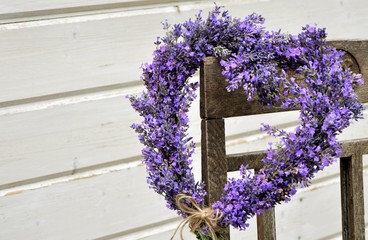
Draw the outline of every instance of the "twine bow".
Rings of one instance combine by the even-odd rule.
[[[184,227],[188,224],[190,228],[193,234],[202,224],[206,225],[213,240],[217,240],[216,232],[220,232],[225,230],[216,224],[222,218],[223,214],[219,210],[215,210],[210,207],[201,208],[198,204],[193,197],[183,194],[178,194],[176,197],[176,204],[179,210],[180,210],[189,216],[181,222],[175,231],[171,239],[172,240],[180,228],[180,234],[181,240],[184,240],[183,235],[183,231]],[[188,206],[188,202],[190,203]]]

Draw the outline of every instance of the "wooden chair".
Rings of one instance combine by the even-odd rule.
[[[202,180],[206,183],[207,197],[206,202],[210,204],[219,199],[223,191],[223,187],[227,180],[227,172],[238,170],[241,165],[247,165],[256,171],[262,167],[263,152],[251,152],[240,154],[226,155],[225,142],[225,132],[224,119],[229,117],[242,116],[282,111],[286,111],[280,108],[262,109],[257,102],[245,102],[246,98],[240,90],[229,94],[225,89],[226,82],[221,73],[221,67],[217,59],[213,57],[203,59],[200,70],[200,108],[202,139],[201,145],[202,157]],[[342,232],[344,240],[365,239],[364,205],[362,155],[368,153],[368,138],[343,143],[343,152],[340,163],[341,190]],[[364,103],[368,102],[368,41],[334,41],[328,43],[333,46],[346,52],[343,60],[346,67],[350,67],[354,72],[361,73],[365,76],[366,83],[356,90],[360,101]],[[262,214],[257,216],[257,231],[259,240],[271,240],[276,239],[275,217],[274,208]],[[224,239],[230,239],[229,233]]]

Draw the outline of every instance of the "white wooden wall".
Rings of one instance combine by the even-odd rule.
[[[166,18],[171,22],[180,22],[191,17],[201,9],[205,12],[213,7],[213,1],[105,0],[0,0],[0,236],[2,240],[97,239],[104,240],[169,239],[180,220],[174,213],[166,209],[164,201],[147,187],[145,177],[145,168],[140,161],[140,147],[135,133],[129,128],[130,124],[139,120],[126,99],[126,95],[143,91],[139,80],[141,63],[150,61],[156,36],[162,35],[160,22]],[[267,28],[297,33],[303,25],[316,23],[328,29],[330,39],[368,39],[368,2],[364,0],[268,0],[218,0],[218,5],[225,5],[232,15],[241,17],[254,11],[265,15]],[[292,202],[277,208],[277,228],[279,239],[338,239],[341,231],[338,164],[316,177],[314,186],[298,193]],[[295,126],[297,116],[295,112],[227,120],[227,141],[228,153],[264,148],[271,139],[258,133],[259,123],[264,121],[287,128]],[[342,139],[368,137],[367,119],[347,130]],[[198,108],[197,101],[191,113],[191,134],[200,142]],[[254,226],[243,233],[232,231],[234,239],[256,239]],[[194,166],[197,179],[201,176],[198,153]],[[368,181],[368,165],[366,164],[365,181]],[[194,239],[187,232],[187,239]]]

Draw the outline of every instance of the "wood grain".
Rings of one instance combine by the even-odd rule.
[[[223,188],[227,180],[227,172],[228,170],[226,161],[225,142],[225,136],[224,121],[220,119],[221,120],[202,120],[202,130],[201,128],[202,136],[201,144],[202,160],[202,179],[206,185],[206,191],[208,192],[207,199],[207,204],[211,204],[216,201],[220,199]]]
[[[276,228],[275,209],[273,208],[271,209],[265,210],[265,212],[259,215],[257,215],[257,239],[260,240],[276,240]]]
[[[363,153],[358,151],[354,151],[350,157],[341,158],[340,164],[341,188],[341,199],[342,221],[342,235],[344,240],[361,240],[365,239],[365,231],[364,208],[363,176],[362,162],[363,160]]]
[[[226,79],[221,74],[222,69],[218,60],[214,57],[208,57],[202,60],[202,68],[203,70],[200,74],[202,80],[201,83],[201,96],[200,109],[201,118],[212,119],[225,118],[250,115],[259,114],[278,112],[291,111],[296,109],[285,109],[276,106],[272,108],[264,107],[255,100],[247,103],[245,94],[242,89],[238,89],[232,92],[229,92],[225,89],[227,85]]]
[[[201,145],[202,171],[202,180],[205,184],[205,188],[207,193],[206,198],[206,203],[209,205],[218,200],[219,200],[223,192],[224,187],[227,181],[227,167],[225,147],[225,136],[224,119],[214,119],[212,120],[202,120],[202,125],[201,130],[202,134]],[[227,228],[223,234],[223,239],[225,240],[229,239],[229,228]]]
[[[242,165],[246,166],[247,165],[249,169],[260,169],[263,165],[261,161],[265,155],[264,151],[253,151],[255,152],[250,152],[231,154],[225,155],[228,163],[228,171],[235,171],[239,169]],[[349,140],[343,141],[342,156],[343,158],[351,156],[357,151],[363,154],[368,154],[368,137],[363,139]]]
[[[265,155],[263,151],[256,151],[252,152],[240,153],[234,154],[230,154],[226,156],[228,164],[228,170],[230,171],[234,171],[238,170],[241,166],[241,165],[248,166],[249,169],[259,169],[263,167],[263,163],[261,161]]]
[[[243,90],[239,89],[233,92],[227,92],[225,88],[228,85],[221,73],[222,69],[217,59],[213,57],[203,59],[201,77],[203,79],[201,83],[201,93],[203,97],[201,101],[201,118],[213,119],[257,114],[275,112],[295,110],[296,109],[284,109],[278,106],[272,108],[264,107],[255,100],[247,103],[245,94]],[[330,44],[346,51],[357,61],[350,61],[352,70],[358,71],[364,76],[368,76],[368,41],[336,41]],[[357,88],[356,92],[361,103],[368,102],[368,82]],[[359,66],[353,65],[358,62]]]

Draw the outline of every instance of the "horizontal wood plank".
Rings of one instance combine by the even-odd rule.
[[[0,197],[0,222],[1,228],[0,239],[9,239],[10,235],[14,239],[61,239],[93,239],[114,233],[142,227],[172,218],[177,216],[175,212],[166,209],[164,200],[147,187],[145,177],[145,166],[113,172],[99,176],[72,180],[67,182],[31,191],[26,191],[11,195]],[[142,199],[149,199],[149,201],[142,201]]]
[[[161,5],[171,3],[171,5],[176,1],[162,0],[91,0],[87,1],[77,0],[79,1],[71,0],[61,0],[53,1],[53,4],[49,4],[45,1],[37,0],[31,2],[24,0],[3,0],[0,4],[0,23],[4,23],[20,21],[50,18],[54,18],[59,15],[72,14],[78,15],[83,14],[91,14],[91,12],[112,11],[119,9],[124,9],[152,7],[156,5]],[[180,2],[176,2],[177,5]],[[185,0],[181,2],[185,2]]]
[[[86,1],[80,0],[74,1],[76,0],[59,0],[53,1],[53,4],[47,4],[47,2],[40,0],[26,1],[28,0],[3,0],[0,4],[0,16],[6,14],[12,14],[16,13],[29,12],[42,11],[54,9],[62,9],[66,8],[87,6],[105,4],[117,3],[138,2],[147,2],[140,0],[101,0],[92,0]]]
[[[248,169],[258,169],[262,168],[263,164],[261,160],[262,160],[265,155],[264,151],[256,151],[252,152],[240,153],[234,154],[230,154],[226,156],[228,164],[228,171],[235,171],[239,169],[241,165],[248,165]],[[361,152],[363,154],[368,154],[368,137],[363,139],[359,139],[347,141],[342,141],[343,145],[342,153],[341,157],[348,157],[353,155],[357,152]]]

